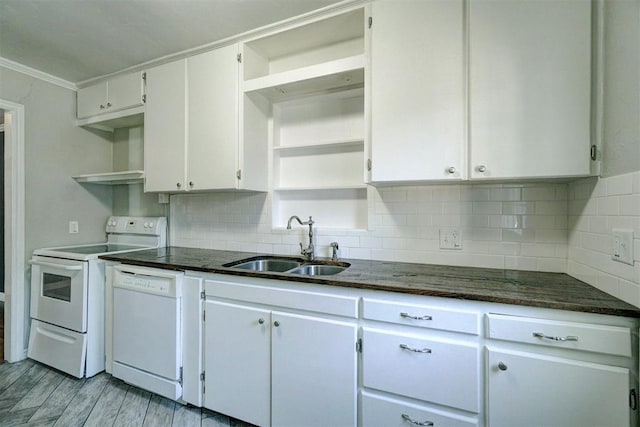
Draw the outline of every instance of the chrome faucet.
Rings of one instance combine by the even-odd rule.
[[[339,246],[338,242],[333,242],[329,245],[332,249],[332,261],[338,261],[338,252]]]
[[[289,218],[287,225],[287,229],[291,229],[291,223],[293,219],[297,220],[300,225],[309,225],[309,242],[308,247],[304,248],[302,243],[300,243],[301,253],[302,255],[306,256],[309,260],[313,260],[315,257],[315,249],[313,243],[313,226],[314,222],[311,216],[309,216],[309,220],[305,222],[302,222],[299,217],[294,215]]]

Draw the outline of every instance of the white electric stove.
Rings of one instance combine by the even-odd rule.
[[[29,340],[28,357],[79,378],[92,376],[104,370],[105,353],[104,344],[105,262],[98,258],[103,255],[143,250],[166,246],[166,235],[167,223],[165,217],[131,217],[115,216],[108,219],[106,227],[107,238],[105,242],[74,246],[35,249],[31,261],[31,327]]]

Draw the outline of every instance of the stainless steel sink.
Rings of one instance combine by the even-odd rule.
[[[258,258],[247,260],[241,260],[224,265],[226,267],[240,268],[241,269],[256,271],[261,271],[284,272],[298,267],[302,264],[302,260],[288,258],[272,257],[258,257]]]
[[[293,274],[310,275],[314,276],[325,275],[333,275],[345,270],[348,267],[336,265],[312,264],[306,264],[288,271],[288,273]]]
[[[334,275],[344,270],[350,266],[350,263],[340,262],[306,261],[302,258],[271,256],[264,256],[243,259],[222,265],[226,267],[242,269],[251,271],[266,272],[277,272],[313,276]]]

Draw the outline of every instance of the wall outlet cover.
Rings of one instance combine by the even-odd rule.
[[[71,234],[75,234],[79,233],[79,225],[78,221],[69,221],[69,233]]]
[[[612,229],[612,235],[613,239],[612,256],[612,260],[632,265],[634,265],[634,253],[633,230],[625,229]]]
[[[445,229],[439,229],[440,245],[440,249],[445,249],[462,250],[462,243],[461,230],[457,228],[449,228]]]

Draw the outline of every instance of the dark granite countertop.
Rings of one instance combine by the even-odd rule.
[[[282,273],[260,272],[223,267],[223,265],[241,259],[262,255],[254,253],[175,247],[156,249],[104,256],[100,258],[134,265],[175,270],[186,270],[256,277],[376,290],[519,305],[640,318],[640,308],[635,307],[566,274],[451,266],[348,259],[339,260],[352,264],[349,268],[333,276],[305,276]]]

